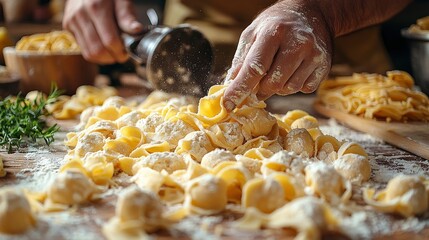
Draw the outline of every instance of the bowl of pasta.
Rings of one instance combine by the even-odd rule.
[[[55,31],[50,33],[36,34],[24,37],[18,41],[15,47],[7,47],[3,49],[6,65],[9,72],[19,75],[21,79],[20,84],[20,91],[26,93],[35,90],[47,93],[51,90],[52,83],[60,89],[65,91],[65,94],[73,95],[79,86],[86,85],[93,85],[95,77],[98,73],[97,65],[89,62],[84,59],[74,38],[70,33],[63,31]]]

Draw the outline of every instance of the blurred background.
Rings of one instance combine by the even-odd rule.
[[[385,73],[386,70],[393,69],[403,70],[412,73],[407,41],[400,35],[400,30],[410,26],[419,18],[429,15],[429,0],[416,0],[398,15],[379,26],[370,27],[337,39],[335,47],[334,65],[332,71],[332,75],[346,75],[356,72],[372,72]],[[256,7],[247,11],[244,8],[252,4],[242,4],[235,9],[232,7],[220,17],[213,15],[223,3],[231,5],[231,1],[205,1],[203,6],[195,3],[200,1],[180,0],[135,0],[136,12],[143,23],[148,24],[147,9],[153,9],[158,14],[160,24],[174,25],[185,21],[199,27],[213,43],[215,52],[215,61],[217,74],[222,74],[228,67],[241,31],[245,28],[259,11]],[[64,10],[65,0],[0,0],[0,23],[2,27],[0,33],[0,48],[7,46],[14,45],[22,36],[37,33],[47,32],[60,29]],[[121,73],[133,71],[133,64],[126,63],[100,66],[100,73],[108,76],[112,85],[118,85]],[[262,8],[270,4],[270,1],[252,0],[258,8]],[[3,59],[0,59],[0,63],[4,64]],[[242,12],[248,13],[244,16]]]

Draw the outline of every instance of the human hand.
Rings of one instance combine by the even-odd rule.
[[[242,33],[239,42],[231,67],[227,75],[226,81],[231,81],[224,95],[224,105],[228,111],[232,111],[236,106],[240,105],[253,90],[257,93],[258,98],[263,100],[275,94],[286,95],[298,92],[309,93],[315,91],[321,80],[327,77],[331,65],[332,43],[333,35],[329,27],[315,1],[291,0],[285,0],[277,3],[263,11]]]
[[[143,30],[143,25],[137,21],[134,13],[132,0],[69,0],[66,4],[63,22],[63,28],[73,33],[82,51],[83,57],[90,61],[102,64],[109,64],[117,62],[122,62],[126,61],[128,57],[120,33],[121,31],[131,34],[137,34]]]

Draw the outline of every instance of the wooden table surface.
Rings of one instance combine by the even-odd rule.
[[[275,113],[284,113],[293,109],[301,109],[320,119],[322,131],[340,138],[359,142],[369,154],[372,167],[372,174],[370,182],[378,187],[383,187],[390,178],[399,173],[412,174],[423,174],[428,176],[429,164],[427,160],[421,158],[375,139],[365,134],[359,133],[333,122],[323,118],[311,108],[315,95],[297,94],[293,96],[272,98],[268,102],[268,110]],[[10,236],[0,235],[0,239],[4,238],[19,239],[103,239],[100,228],[106,221],[114,215],[114,207],[116,200],[116,193],[121,189],[112,189],[106,197],[83,207],[72,213],[56,213],[60,215],[44,217],[37,226],[35,230],[21,236]],[[186,239],[191,235],[196,238],[206,235],[193,235],[196,231],[206,231],[210,233],[219,231],[219,224],[223,227],[222,239],[234,239],[238,237],[249,239],[259,239],[269,237],[276,239],[291,239],[291,233],[283,230],[262,230],[258,232],[247,233],[230,229],[228,223],[235,218],[230,216],[227,220],[223,219],[221,223],[212,216],[210,223],[205,223],[205,229],[201,226],[204,221],[190,219],[194,225],[190,224],[191,227],[182,226],[181,233],[172,238]],[[7,162],[21,159],[22,168],[33,168],[39,159],[43,157],[48,157],[55,161],[61,160],[66,153],[66,149],[62,141],[65,137],[65,132],[71,129],[64,129],[56,135],[57,141],[48,148],[42,147],[45,151],[41,153],[33,152],[40,145],[34,144],[13,154],[7,154],[3,149],[0,154]],[[429,215],[414,219],[406,220],[393,216],[386,216],[392,221],[405,226],[398,229],[381,229],[371,238],[378,239],[429,239]],[[139,83],[120,88],[120,95],[125,96],[144,95],[148,93],[146,89],[138,87]],[[11,173],[0,179],[0,187],[16,185],[23,181],[23,174],[18,173]],[[349,239],[344,236],[334,232],[324,233],[324,239]],[[162,232],[156,235],[159,239],[171,239],[171,233]],[[420,229],[405,227],[411,221],[418,221]],[[70,122],[59,122],[64,126],[70,126]],[[24,175],[31,178],[32,172],[28,172]],[[373,223],[375,228],[377,223]]]

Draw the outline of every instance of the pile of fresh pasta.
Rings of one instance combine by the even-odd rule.
[[[103,226],[103,232],[108,239],[144,239],[160,229],[168,230],[183,219],[192,216],[211,216],[233,211],[239,216],[234,222],[234,228],[249,230],[289,228],[296,232],[296,239],[319,239],[326,230],[338,230],[341,219],[359,207],[351,198],[353,191],[352,185],[360,185],[370,179],[371,169],[367,153],[359,144],[352,142],[342,142],[331,136],[322,133],[315,118],[300,110],[293,110],[284,115],[273,115],[265,110],[266,104],[251,95],[231,113],[227,112],[222,103],[225,86],[218,85],[211,88],[207,96],[199,100],[188,97],[175,97],[159,92],[154,92],[140,105],[132,107],[122,98],[116,96],[107,98],[102,105],[87,108],[81,115],[81,130],[68,133],[65,144],[69,147],[65,163],[51,185],[43,193],[27,193],[9,188],[0,190],[0,201],[8,210],[0,213],[0,232],[18,233],[34,227],[38,214],[51,211],[64,211],[97,200],[107,188],[115,185],[115,179],[118,174],[130,175],[132,184],[119,195],[114,217]],[[364,195],[366,203],[383,212],[398,213],[406,217],[426,212],[428,208],[427,180],[416,176],[400,176],[393,179],[382,192],[367,188]]]
[[[325,106],[365,118],[392,121],[429,121],[429,101],[428,96],[421,92],[414,89],[414,80],[408,73],[401,71],[389,71],[386,76],[378,74],[368,74],[364,73],[360,74],[356,73],[351,76],[343,77],[339,77],[322,82],[318,91],[318,96],[317,101]]]
[[[52,31],[54,32],[34,34],[29,36],[25,36],[20,39],[17,43],[15,47],[17,51],[27,51],[43,53],[76,53],[80,52],[80,48],[77,43],[73,35],[66,31]]]

